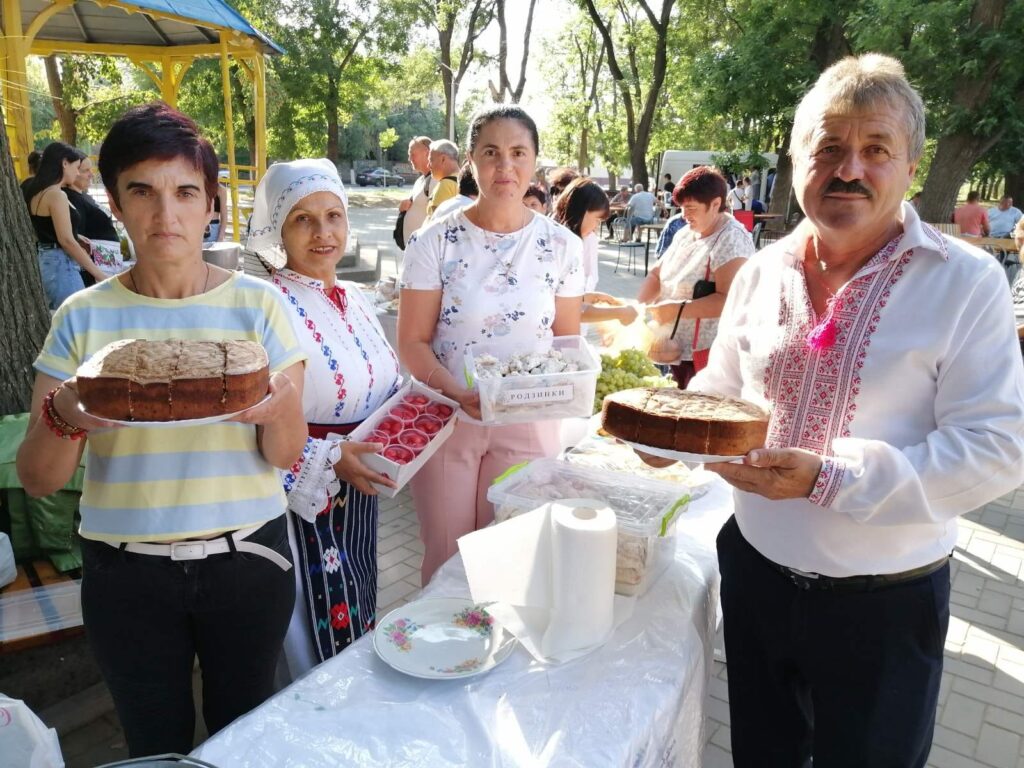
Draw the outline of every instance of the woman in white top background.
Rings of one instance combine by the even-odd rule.
[[[672,325],[678,316],[680,320],[674,337],[680,348],[680,358],[670,368],[680,388],[685,388],[695,371],[693,350],[708,350],[717,332],[717,319],[721,314],[733,277],[754,250],[752,238],[743,226],[729,214],[724,203],[727,187],[726,179],[715,169],[700,165],[682,177],[674,192],[674,201],[681,209],[689,227],[678,232],[670,246],[649,273],[637,297],[641,303],[661,303],[651,311],[660,324]],[[695,297],[697,282],[710,281],[711,292]]]
[[[479,395],[464,385],[463,355],[471,344],[500,341],[541,346],[553,336],[578,334],[584,282],[580,239],[551,219],[538,215],[523,205],[523,196],[534,175],[539,144],[536,124],[516,105],[493,105],[477,113],[470,124],[467,149],[480,192],[477,202],[444,220],[431,223],[417,232],[406,250],[398,324],[399,353],[405,366],[418,379],[458,401],[470,419],[461,414],[454,433],[412,480],[412,490],[425,548],[422,575],[424,584],[456,550],[456,538],[491,522],[494,512],[485,495],[493,479],[516,462],[555,454],[559,448],[559,422],[543,422],[487,427],[479,424]]]
[[[553,218],[581,239],[583,247],[582,261],[585,280],[585,291],[582,321],[588,323],[618,320],[624,325],[632,323],[638,316],[637,308],[625,304],[620,300],[607,294],[596,291],[599,274],[599,247],[598,230],[611,211],[606,191],[589,177],[581,177],[572,181],[556,200]]]

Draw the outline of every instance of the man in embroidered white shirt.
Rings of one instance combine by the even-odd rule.
[[[956,544],[956,518],[1014,489],[1024,480],[1024,379],[1006,278],[996,261],[979,249],[939,234],[902,201],[916,170],[924,142],[924,108],[896,60],[873,54],[845,59],[826,71],[797,108],[792,136],[793,188],[808,218],[791,236],[761,251],[734,279],[708,366],[689,388],[759,401],[772,410],[767,443],[739,463],[707,465],[735,487],[735,513],[718,538],[734,761],[736,767],[814,766],[924,766],[931,746],[949,610],[949,555]]]

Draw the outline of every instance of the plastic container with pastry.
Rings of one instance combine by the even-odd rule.
[[[114,342],[103,347],[80,367],[76,375],[78,391],[83,408],[91,415],[120,422],[160,422],[189,421],[233,414],[259,403],[267,394],[269,387],[269,365],[266,352],[260,343],[242,340],[217,341],[128,339]]]
[[[740,399],[668,388],[639,388],[614,393],[604,398],[601,425],[608,434],[631,443],[685,454],[726,457],[743,456],[751,450],[764,446],[769,422],[769,415],[755,404]]]
[[[624,595],[642,595],[673,559],[675,554],[677,518],[688,510],[690,496],[685,487],[609,472],[574,466],[561,460],[544,458],[521,465],[498,478],[488,491],[487,497],[495,506],[495,521],[499,523],[550,502],[571,498],[599,499],[616,513],[618,527],[615,592]]]

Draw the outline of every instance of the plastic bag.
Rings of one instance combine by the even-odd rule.
[[[15,766],[27,768],[61,768],[65,765],[59,745],[57,733],[54,729],[48,728],[23,701],[12,699],[0,693],[0,763],[5,766]]]
[[[17,571],[13,551],[10,540],[7,534],[0,532],[0,589],[15,580]]]

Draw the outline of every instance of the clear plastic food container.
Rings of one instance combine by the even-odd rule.
[[[467,386],[476,386],[480,394],[482,422],[492,424],[504,424],[573,417],[588,417],[592,414],[597,380],[601,370],[600,360],[586,340],[580,336],[560,336],[540,345],[531,347],[490,342],[471,345],[465,355],[465,374]],[[490,355],[503,362],[513,355],[525,353],[545,354],[550,350],[558,350],[566,360],[578,364],[579,370],[553,373],[525,374],[489,377],[481,376],[478,362],[483,355]]]
[[[616,592],[623,595],[642,595],[674,558],[677,518],[687,510],[690,498],[689,493],[677,486],[607,471],[599,471],[571,465],[558,459],[539,459],[524,465],[518,465],[499,477],[488,491],[487,499],[495,505],[495,521],[500,522],[535,509],[543,504],[568,498],[592,498],[601,500],[616,513],[618,524],[616,575]]]

